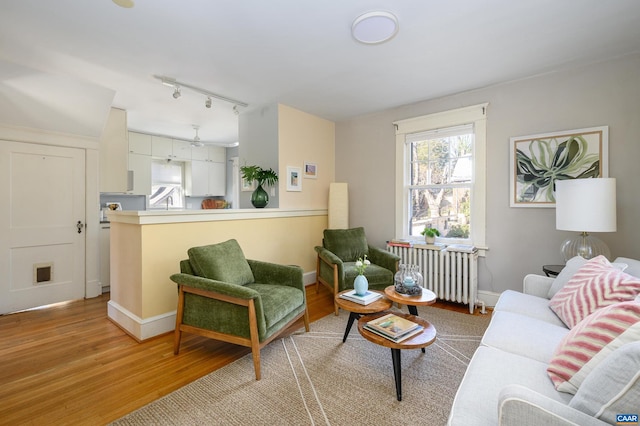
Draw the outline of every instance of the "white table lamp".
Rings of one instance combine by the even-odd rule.
[[[592,232],[616,232],[616,182],[615,178],[589,178],[581,179],[555,180],[556,208],[556,230],[579,231],[580,235],[565,240],[561,247],[561,249],[566,262],[577,254],[588,260],[601,254],[610,259],[610,251],[606,244],[599,239],[587,233]]]

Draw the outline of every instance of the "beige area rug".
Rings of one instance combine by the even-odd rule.
[[[445,425],[459,383],[489,321],[490,316],[476,316],[428,307],[419,307],[420,316],[433,323],[437,331],[437,340],[422,353],[419,349],[401,351],[403,400],[397,402],[390,349],[366,341],[359,334],[355,323],[346,342],[341,343],[348,316],[343,310],[339,316],[331,315],[311,324],[310,333],[297,332],[285,338],[274,341],[261,351],[262,380],[256,382],[250,354],[116,421],[115,425],[331,425],[400,424]]]

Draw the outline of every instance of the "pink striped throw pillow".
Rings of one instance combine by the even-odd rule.
[[[627,343],[640,340],[640,303],[630,301],[616,304],[597,310],[582,321],[565,336],[556,349],[547,369],[548,374],[558,391],[575,394],[582,383],[591,371],[609,355],[618,348]]]
[[[580,267],[563,288],[558,291],[550,300],[549,306],[568,327],[572,328],[590,314],[600,308],[624,301],[633,300],[640,292],[640,279],[630,275],[613,266],[604,256],[597,256]]]

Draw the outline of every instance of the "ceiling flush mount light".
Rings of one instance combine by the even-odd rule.
[[[132,0],[113,0],[114,3],[119,6],[125,8],[132,8],[134,5],[134,1]]]
[[[239,106],[244,107],[248,107],[247,103],[217,94],[193,85],[186,83],[177,81],[176,79],[170,77],[154,75],[154,78],[158,79],[165,86],[174,88],[173,97],[176,99],[180,97],[182,88],[186,88],[206,96],[205,105],[206,108],[211,108],[212,104],[212,98],[233,104],[235,109]]]
[[[391,39],[397,34],[399,27],[397,17],[390,12],[380,11],[374,11],[365,13],[357,17],[354,21],[351,28],[353,37],[358,41],[364,44],[378,44],[383,43]]]

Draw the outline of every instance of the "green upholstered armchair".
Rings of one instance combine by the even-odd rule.
[[[355,268],[355,262],[366,254],[371,263],[364,273],[369,283],[369,289],[381,290],[394,283],[394,275],[397,270],[400,257],[385,250],[368,245],[363,227],[347,229],[324,229],[323,247],[316,246],[317,258],[316,283],[316,291],[320,283],[324,284],[332,291],[334,295],[344,290],[353,288],[355,278],[358,274]],[[336,316],[338,314],[338,306],[334,303]]]
[[[246,259],[237,241],[233,239],[222,243],[188,249],[189,259],[180,261],[181,273],[172,275],[170,279],[178,284],[179,294],[174,345],[174,353],[179,354],[181,335],[183,331],[251,348],[253,357],[256,380],[260,380],[260,350],[295,322],[302,318],[307,332],[310,331],[302,269],[298,266],[288,266]]]

